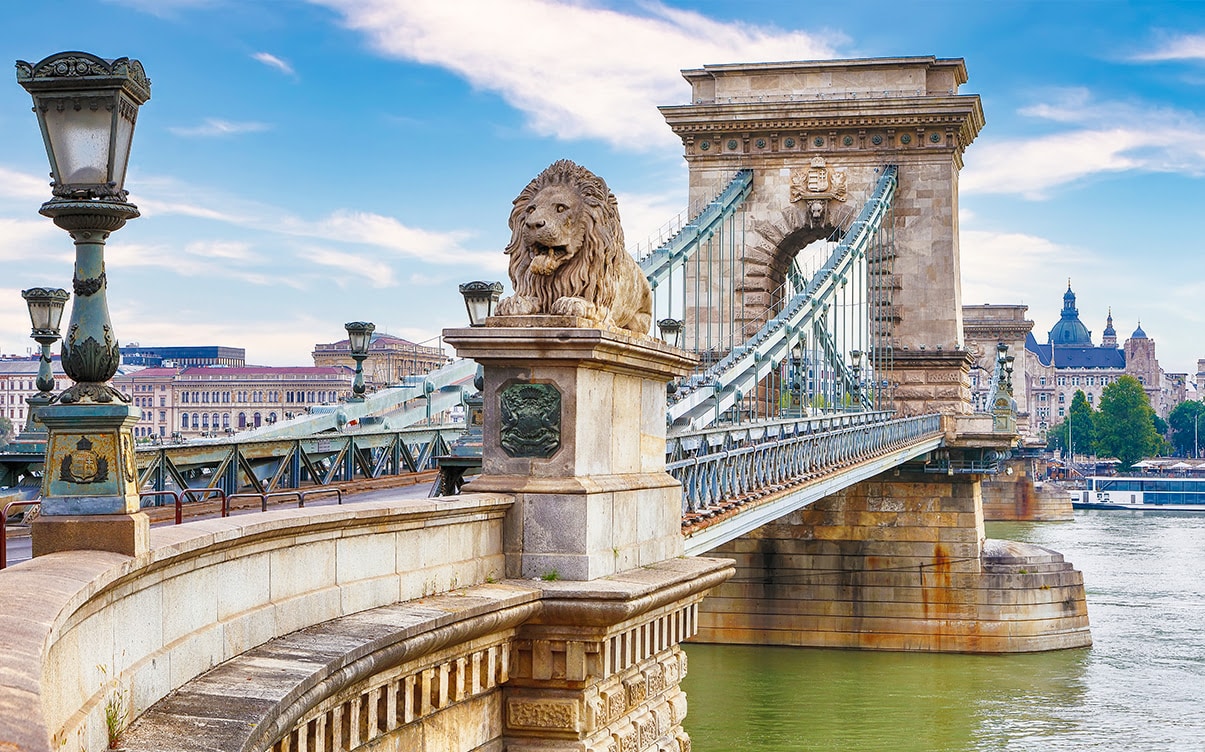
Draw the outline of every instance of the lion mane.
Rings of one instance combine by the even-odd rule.
[[[561,315],[582,317],[596,324],[647,334],[652,324],[652,297],[648,282],[635,260],[626,252],[616,199],[602,178],[570,160],[558,160],[543,171],[526,186],[515,199],[508,223],[513,235],[505,251],[509,256],[509,275],[516,294],[499,302],[498,315]]]

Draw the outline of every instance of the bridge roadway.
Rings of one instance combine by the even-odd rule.
[[[937,449],[944,441],[939,415],[900,419],[885,413],[851,413],[723,427],[702,432],[681,432],[669,438],[667,470],[683,484],[683,529],[687,555],[700,555],[821,498]],[[429,485],[423,483],[343,494],[344,504],[427,497]],[[30,538],[18,534],[10,537],[7,562],[14,564],[31,558]],[[191,502],[207,512],[187,515],[189,520],[216,518],[212,503]],[[323,496],[307,503],[307,507],[336,504],[335,496]],[[170,518],[152,522],[157,526],[172,524]],[[150,507],[152,514],[163,507]]]

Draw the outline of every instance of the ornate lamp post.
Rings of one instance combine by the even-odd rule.
[[[139,61],[126,58],[107,60],[84,52],[62,52],[33,64],[17,61],[17,82],[31,94],[50,164],[53,196],[39,211],[72,236],[76,249],[73,288],[75,299],[62,348],[62,366],[74,384],[52,399],[52,404],[39,411],[48,433],[41,515],[33,530],[33,555],[83,547],[137,554],[147,548],[148,522],[139,509],[132,427],[142,415],[129,398],[108,384],[121,360],[107,305],[104,245],[109,235],[140,214],[123,187],[138,107],[150,98],[150,83]]]
[[[26,301],[32,325],[31,337],[41,346],[40,365],[35,385],[39,393],[28,398],[29,416],[24,434],[44,434],[36,411],[50,403],[55,384],[52,371],[51,347],[60,337],[60,324],[64,307],[70,295],[64,289],[32,288],[21,292]]]
[[[368,322],[349,322],[344,325],[349,337],[349,345],[350,353],[356,364],[355,375],[352,386],[352,393],[351,401],[363,401],[365,392],[365,386],[363,374],[363,362],[367,358],[372,334],[375,330],[375,324]]]
[[[494,308],[504,289],[502,283],[496,282],[473,281],[459,285],[459,290],[464,299],[471,327],[483,326],[486,319],[492,316]]]
[[[853,399],[855,408],[860,409],[862,400],[861,393],[861,374],[863,353],[859,350],[851,350],[850,355],[851,368],[853,375]]]

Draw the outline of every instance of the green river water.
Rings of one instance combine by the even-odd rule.
[[[1090,648],[1046,653],[996,656],[946,655],[700,645],[688,645],[689,673],[684,683],[690,707],[685,724],[696,752],[775,752],[789,750],[857,752],[911,752],[1124,750],[1128,752],[1205,751],[1205,513],[1077,512],[1073,523],[988,523],[988,536],[1030,542],[1058,550],[1084,574],[1094,645]]]

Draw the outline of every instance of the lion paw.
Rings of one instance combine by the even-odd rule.
[[[514,295],[502,299],[497,303],[496,314],[502,316],[517,316],[532,315],[539,312],[538,302],[533,298],[518,295]]]
[[[594,320],[601,320],[598,308],[593,304],[582,298],[574,297],[561,297],[554,302],[551,311],[553,315],[569,316]]]

